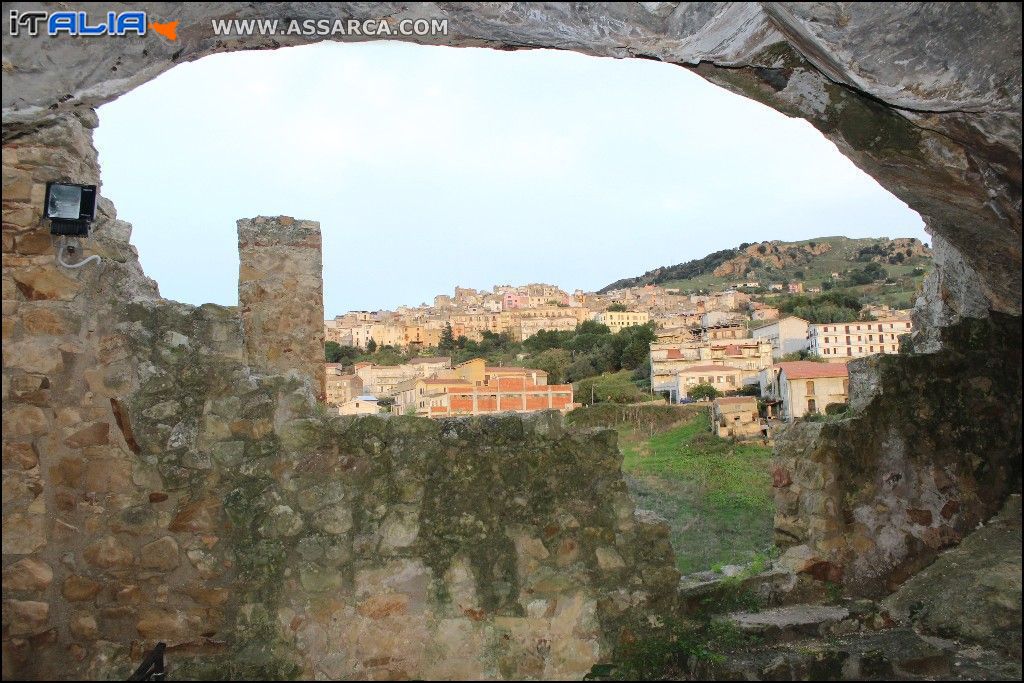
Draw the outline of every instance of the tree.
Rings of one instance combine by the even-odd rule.
[[[366,347],[366,351],[371,354],[375,353],[377,349],[377,344],[375,340],[371,337],[368,341]]]
[[[454,350],[456,346],[456,344],[452,328],[450,323],[447,323],[442,331],[438,345],[437,350],[450,352]]]
[[[569,332],[551,331],[542,329],[522,342],[524,346],[534,352],[541,352],[550,349],[560,348],[564,347],[571,336]]]
[[[478,346],[480,353],[489,353],[506,350],[515,342],[507,332],[497,333],[487,330],[485,330],[481,332],[482,339]]]
[[[575,399],[587,405],[594,403],[636,403],[650,399],[647,393],[641,391],[632,381],[629,372],[619,372],[590,377],[576,383],[574,387]]]
[[[538,354],[530,359],[530,366],[548,372],[548,384],[560,384],[566,381],[568,370],[572,363],[572,359],[568,351],[561,349],[548,349]]]
[[[626,305],[619,303],[612,303],[607,309],[607,311],[612,312],[626,312],[627,310]]]
[[[331,341],[327,341],[325,344],[325,360],[329,363],[338,363],[342,357],[341,347],[337,342]]]
[[[634,339],[624,348],[620,357],[620,366],[624,369],[635,369],[641,366],[648,360],[650,352],[650,345],[639,339]]]
[[[718,397],[720,393],[714,386],[708,383],[701,383],[691,387],[688,391],[688,396],[695,400],[712,400]]]
[[[594,320],[588,320],[579,324],[576,328],[575,333],[576,335],[587,334],[593,334],[597,335],[610,334],[610,328],[603,324]]]
[[[566,379],[570,382],[577,382],[583,379],[597,375],[598,371],[588,357],[583,357],[573,362],[566,370]]]

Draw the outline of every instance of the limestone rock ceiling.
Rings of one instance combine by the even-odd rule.
[[[557,47],[599,56],[651,58],[685,66],[716,83],[792,115],[807,118],[859,166],[923,215],[931,230],[963,254],[992,309],[1021,314],[1021,9],[1019,4],[815,3],[643,3],[194,3],[139,3],[155,21],[179,21],[175,42],[155,36],[78,40],[5,36],[3,51],[3,117],[5,141],[57,119],[66,111],[100,106],[177,64],[222,51],[274,48],[317,41],[303,36],[218,37],[212,31],[211,19],[417,19],[448,18],[449,35],[412,39],[423,43],[508,49]],[[953,282],[945,304],[967,311]],[[44,3],[36,7],[59,9],[59,3]]]
[[[212,35],[211,19],[288,19],[448,18],[450,35],[416,40],[438,44],[511,48],[558,48],[611,57],[649,57],[675,63],[695,64],[704,61],[730,67],[761,65],[756,57],[763,48],[785,39],[828,77],[901,108],[933,112],[1020,113],[1021,75],[1020,52],[1021,7],[1011,3],[977,7],[884,3],[580,3],[358,3],[138,3],[154,19],[179,22],[176,42],[151,37],[64,41],[5,35],[4,55],[3,123],[39,121],[57,104],[59,109],[106,103],[176,64],[217,52],[278,47],[317,41],[299,36],[229,38]],[[58,3],[40,3],[43,9],[59,10]],[[39,50],[39,40],[47,40],[46,50]]]

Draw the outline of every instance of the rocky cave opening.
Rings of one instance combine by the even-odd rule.
[[[635,512],[622,482],[616,446],[606,433],[575,434],[548,420],[505,419],[434,425],[366,421],[342,432],[315,410],[318,374],[311,369],[312,339],[322,341],[323,307],[291,312],[303,325],[275,326],[294,280],[312,272],[319,282],[318,225],[287,219],[257,219],[239,230],[253,235],[255,270],[252,307],[188,306],[163,300],[145,274],[109,199],[101,200],[94,242],[108,267],[71,274],[55,269],[38,209],[45,181],[64,176],[99,183],[94,108],[181,61],[224,50],[274,47],[299,40],[211,38],[204,29],[219,9],[180,4],[179,44],[115,49],[96,43],[38,54],[24,36],[4,41],[4,360],[3,447],[4,677],[101,677],[124,672],[150,642],[167,641],[187,663],[180,676],[580,677],[611,656],[633,626],[685,608],[663,527]],[[555,47],[611,56],[660,58],[815,125],[861,168],[920,213],[935,236],[936,266],[918,310],[913,355],[857,361],[850,369],[854,416],[841,424],[793,429],[777,453],[776,528],[786,534],[786,567],[805,586],[835,585],[848,596],[889,597],[887,617],[913,621],[918,628],[1019,653],[1021,327],[1020,58],[1020,10],[1019,6],[987,6],[981,22],[967,5],[723,5],[710,10],[668,3],[605,6],[600,17],[581,7],[446,8],[457,30],[445,43],[504,48]],[[409,17],[433,9],[362,6],[349,11]],[[957,546],[976,567],[971,574],[939,553]],[[269,11],[300,18],[314,11],[304,3],[284,3]],[[952,613],[940,603],[958,590],[973,608]],[[988,520],[987,535],[1006,528],[1008,542],[971,534]],[[468,456],[481,448],[496,455],[493,469]],[[912,73],[894,67],[912,59]]]

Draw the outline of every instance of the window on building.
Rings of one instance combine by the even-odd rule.
[[[806,391],[808,395],[813,395],[815,392],[815,388],[814,381],[806,381]]]
[[[812,414],[817,412],[816,407],[816,403],[815,399],[809,399],[807,403],[807,412]]]

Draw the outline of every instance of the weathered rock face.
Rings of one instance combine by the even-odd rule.
[[[183,61],[226,50],[273,48],[316,41],[299,35],[215,36],[210,20],[258,18],[299,21],[324,18],[385,19],[395,28],[403,19],[448,19],[449,34],[409,39],[427,43],[509,49],[551,47],[605,56],[650,58],[684,66],[718,84],[810,121],[865,171],[923,215],[931,231],[961,253],[982,291],[977,292],[993,310],[1021,314],[1021,10],[1018,4],[816,3],[456,4],[334,3],[328,12],[321,3],[290,2],[256,7],[228,3],[136,5],[160,21],[178,20],[176,42],[150,35],[107,41],[48,40],[46,51],[38,49],[38,38],[5,35],[3,113],[5,141],[37,126],[52,124],[68,111],[89,111]]]
[[[796,423],[778,441],[776,469],[776,530],[779,543],[791,547],[782,558],[796,570],[845,585],[850,592],[872,595],[885,594],[999,510],[1008,495],[1021,490],[1021,335],[1018,318],[995,314],[986,321],[966,320],[944,331],[943,351],[906,357],[877,356],[850,363],[869,366],[851,374],[851,417],[822,423]]]
[[[1004,650],[1008,655],[1019,658],[1021,653],[1021,614],[1022,578],[1021,497],[1017,495],[1012,497],[996,517],[983,527],[971,533],[960,546],[943,554],[932,565],[913,577],[885,601],[884,605],[895,617],[910,622],[923,631],[937,636],[981,643]]]

